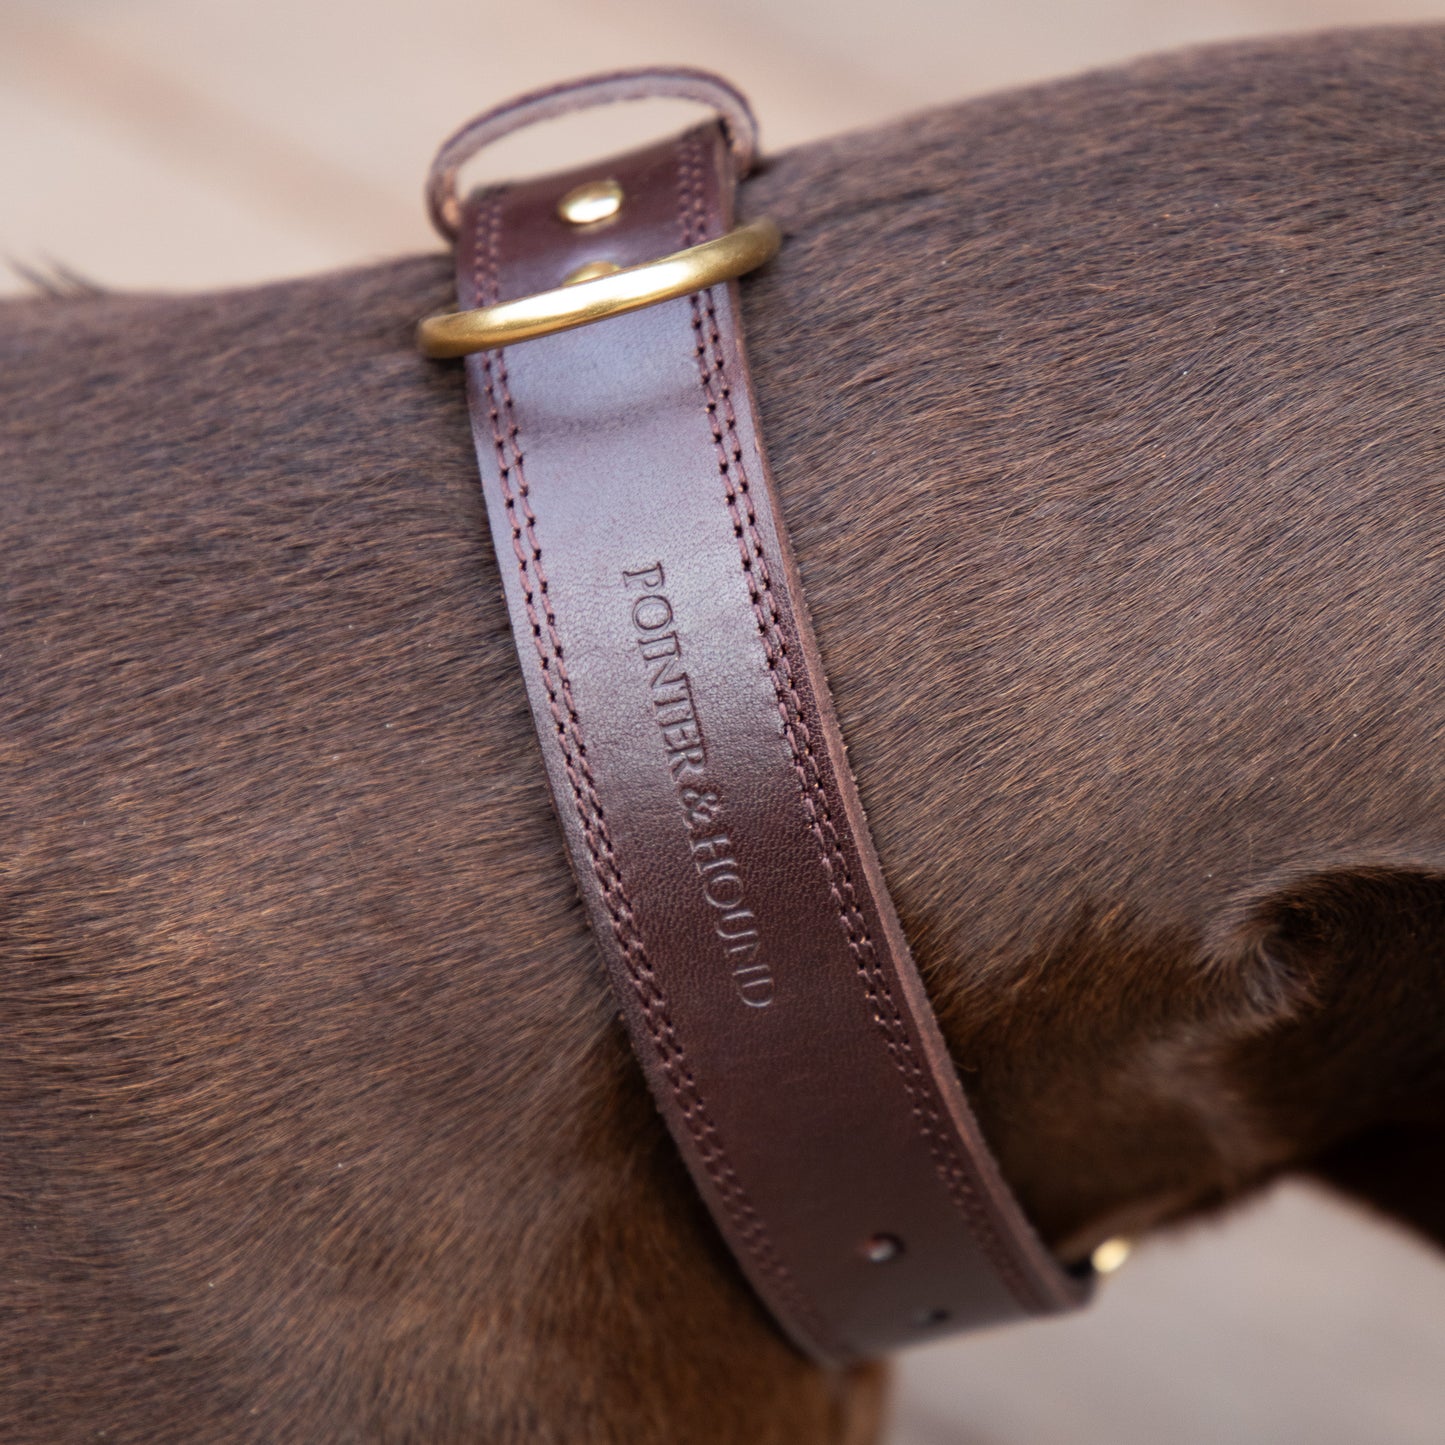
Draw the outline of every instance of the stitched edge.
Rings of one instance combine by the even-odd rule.
[[[781,1258],[734,1168],[704,1102],[675,1031],[665,995],[648,958],[623,883],[586,750],[535,529],[536,519],[525,475],[519,430],[502,349],[479,353],[479,368],[487,401],[492,440],[524,604],[558,745],[597,883],[625,971],[638,1000],[661,1067],[698,1154],[722,1202],[738,1240],[787,1305],[790,1313],[833,1358],[846,1359],[853,1354],[835,1336],[800,1290],[796,1280]],[[493,192],[474,224],[472,282],[479,306],[498,298],[501,227],[501,192]]]
[[[903,1081],[915,1120],[928,1145],[937,1174],[976,1239],[1022,1308],[1041,1309],[1045,1304],[1004,1243],[956,1146],[956,1132],[941,1112],[929,1071],[917,1058],[908,1029],[857,902],[857,893],[843,852],[794,677],[786,634],[774,594],[738,433],[712,289],[690,297],[699,374],[730,515],[804,809],[850,951],[893,1062]],[[684,247],[705,239],[704,163],[701,139],[689,135],[679,144],[679,221]]]

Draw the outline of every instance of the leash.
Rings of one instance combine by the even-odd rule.
[[[582,900],[649,1086],[703,1198],[754,1289],[789,1336],[815,1361],[836,1366],[960,1330],[1076,1307],[1089,1295],[1089,1279],[1064,1269],[1041,1244],[997,1168],[965,1099],[886,888],[849,766],[764,458],[739,325],[735,279],[772,257],[781,239],[769,220],[733,223],[734,191],[755,157],[756,127],[745,100],[719,77],[682,69],[606,75],[532,94],[475,119],[441,147],[427,191],[433,220],[455,244],[460,311],[422,321],[418,343],[431,357],[466,357],[471,419],[486,506],[547,776]],[[462,202],[457,173],[478,150],[522,126],[581,107],[658,96],[699,101],[716,117],[666,142],[566,174],[485,189]]]

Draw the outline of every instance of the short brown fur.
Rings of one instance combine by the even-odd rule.
[[[479,505],[458,367],[424,363],[409,347],[413,319],[449,298],[444,257],[222,296],[33,301],[1,312],[6,776],[0,916],[1,1415],[7,1440],[497,1442],[860,1442],[875,1434],[881,1374],[830,1379],[781,1344],[718,1242],[645,1095],[584,926],[550,811]],[[1064,1253],[1230,1200],[1289,1169],[1318,1167],[1441,1238],[1445,896],[1445,437],[1439,417],[1445,30],[1394,30],[1190,54],[958,108],[776,158],[747,188],[746,208],[779,216],[789,244],[744,293],[762,417],[843,725],[893,893],[986,1131],[1033,1218]]]

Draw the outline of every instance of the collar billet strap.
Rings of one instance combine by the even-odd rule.
[[[604,77],[532,96],[472,123],[442,150],[430,199],[442,229],[455,232],[462,314],[423,323],[423,343],[435,354],[467,354],[471,415],[485,498],[517,645],[553,797],[586,911],[650,1088],[705,1201],[755,1290],[793,1340],[820,1363],[841,1364],[956,1330],[1077,1306],[1089,1290],[1043,1248],[999,1174],[964,1097],[888,895],[850,772],[763,455],[739,328],[735,284],[701,277],[688,295],[666,292],[652,263],[733,233],[734,188],[754,149],[751,114],[730,86],[694,71]],[[677,93],[705,102],[721,116],[668,142],[564,175],[483,190],[459,206],[454,177],[472,149],[529,120],[598,101]],[[509,302],[540,296],[547,323],[504,351]],[[574,306],[563,283],[580,273],[603,292]]]

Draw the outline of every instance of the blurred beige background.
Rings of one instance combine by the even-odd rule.
[[[579,72],[662,60],[707,65],[729,74],[752,96],[773,149],[955,98],[1196,41],[1336,25],[1445,17],[1445,0],[898,0],[728,0],[727,9],[695,0],[351,0],[0,0],[0,258],[41,271],[60,262],[110,288],[203,288],[251,282],[435,247],[418,203],[421,180],[436,141],[471,113],[519,90]],[[1432,1252],[1297,1185],[1225,1224],[1148,1246],[1110,1282],[1098,1307],[1083,1319],[1015,1330],[917,1353],[903,1364],[894,1442],[905,1445],[1442,1445],[1445,1433],[1445,1263]],[[577,132],[527,141],[512,157],[522,164],[560,163],[572,155]],[[19,275],[4,274],[0,290],[23,291]]]

